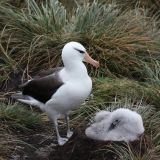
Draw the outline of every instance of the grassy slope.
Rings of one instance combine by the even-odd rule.
[[[90,152],[85,153],[87,158],[88,154],[92,155],[94,158],[94,152],[98,152],[95,156],[99,156],[101,157],[107,152],[105,156],[109,156],[111,153],[106,151],[110,150],[113,152],[112,155],[117,155],[121,159],[136,159],[145,160],[154,159],[155,157],[159,157],[159,146],[160,142],[159,135],[159,130],[160,112],[150,105],[146,105],[146,103],[154,104],[158,108],[159,104],[157,103],[159,98],[158,93],[158,88],[155,92],[153,86],[146,84],[145,85],[135,81],[127,79],[120,79],[102,78],[100,79],[94,79],[94,84],[93,99],[90,99],[87,103],[83,105],[77,110],[71,113],[71,123],[72,127],[76,130],[80,130],[79,134],[80,138],[77,143],[77,138],[72,139],[70,143],[65,146],[61,148],[61,152],[68,150],[67,151],[69,156],[71,156],[72,146],[76,147],[75,150],[75,155],[79,154],[83,151],[87,150],[93,145],[94,145],[100,148],[93,147],[92,149],[90,148]],[[95,112],[101,109],[113,110],[120,107],[125,107],[134,110],[138,111],[142,116],[144,121],[145,129],[145,136],[141,138],[141,142],[137,141],[136,143],[127,144],[123,143],[112,143],[111,145],[107,145],[103,143],[97,143],[93,141],[89,142],[88,148],[86,148],[86,143],[88,143],[88,140],[84,138],[84,129],[86,128],[86,124],[91,120]],[[30,139],[30,134],[37,135],[35,134],[40,134],[44,135],[48,132],[47,129],[51,130],[52,126],[48,124],[48,119],[46,122],[46,116],[36,110],[27,109],[26,107],[19,104],[18,103],[7,105],[3,103],[1,106],[0,114],[1,126],[1,148],[6,148],[0,151],[3,157],[18,153],[18,149],[14,150],[14,146],[29,146],[30,150],[35,153],[40,146],[36,146],[32,141],[26,143],[26,141],[21,137],[27,137]],[[19,151],[24,152],[28,155],[27,150],[21,150]],[[50,156],[52,155],[57,156],[53,150]],[[136,150],[135,146],[142,149]],[[60,128],[63,129],[63,124]],[[55,151],[59,148],[54,148]],[[52,135],[50,131],[48,134]],[[62,158],[60,155],[58,159]],[[49,140],[53,142],[53,139]],[[101,148],[103,151],[102,153]]]
[[[150,160],[159,159],[160,155],[159,144],[160,140],[159,133],[159,121],[160,117],[159,104],[159,92],[158,87],[155,91],[155,86],[152,86],[146,83],[142,84],[138,82],[124,78],[125,79],[113,79],[109,78],[101,79],[103,78],[94,80],[94,88],[93,95],[94,93],[94,98],[88,102],[88,103],[72,113],[73,118],[72,122],[74,126],[83,127],[86,122],[90,121],[92,122],[93,115],[100,110],[107,110],[111,111],[117,108],[125,107],[123,108],[129,108],[138,112],[142,115],[144,123],[145,129],[145,133],[141,140],[136,143],[125,144],[117,143],[112,143],[111,145],[107,145],[102,143],[98,148],[94,148],[89,154],[94,155],[93,153],[96,152],[101,156],[106,152],[111,149],[113,153],[119,157],[118,159],[123,160],[131,159],[138,160]],[[147,105],[148,102],[151,105]],[[104,152],[101,152],[101,148]]]
[[[115,3],[102,5],[96,2],[82,6],[78,6],[72,16],[70,16],[66,9],[56,0],[51,0],[46,4],[38,5],[32,0],[28,2],[28,9],[19,9],[9,6],[1,6],[0,17],[2,23],[1,40],[0,46],[1,50],[1,67],[0,71],[3,76],[2,80],[9,78],[8,73],[15,71],[24,71],[24,76],[28,76],[28,74],[34,73],[38,70],[51,67],[54,67],[61,64],[60,55],[59,57],[62,48],[65,43],[72,40],[78,41],[85,45],[89,53],[101,61],[101,68],[96,72],[91,68],[89,68],[92,74],[101,76],[112,75],[121,76],[119,75],[140,79],[140,80],[144,78],[144,69],[142,62],[146,63],[152,67],[153,60],[158,59],[159,61],[159,53],[160,49],[159,42],[159,29],[157,25],[156,17],[147,17],[147,10],[136,8],[132,10],[122,11]],[[6,21],[8,22],[6,26]]]
[[[52,159],[57,152],[60,155],[67,152],[69,156],[77,154],[79,156],[83,153],[92,155],[93,159],[100,157],[101,159],[109,155],[104,153],[112,152],[119,160],[158,160],[160,156],[160,145],[159,128],[160,114],[159,110],[160,98],[159,86],[160,82],[159,61],[159,55],[160,47],[159,43],[160,37],[158,26],[159,22],[156,17],[148,17],[147,11],[141,8],[128,9],[124,12],[114,3],[105,6],[95,2],[90,5],[79,6],[73,16],[69,15],[63,6],[59,4],[54,6],[49,3],[40,7],[31,0],[27,9],[19,9],[9,6],[5,6],[1,5],[0,16],[1,21],[0,54],[0,82],[10,79],[10,73],[23,72],[23,77],[27,78],[38,70],[41,69],[53,67],[61,64],[59,54],[63,45],[70,40],[77,40],[84,44],[92,55],[100,60],[101,64],[100,70],[96,71],[91,68],[89,70],[91,75],[96,75],[98,78],[94,80],[94,88],[93,92],[94,96],[88,103],[72,113],[72,126],[76,129],[83,131],[87,123],[91,120],[95,112],[101,109],[105,109],[112,110],[118,107],[127,107],[137,111],[142,114],[146,131],[144,137],[135,144],[115,143],[109,144],[105,144],[89,141],[82,138],[71,141],[71,146],[67,145],[61,150],[58,148],[52,148],[53,152],[48,156]],[[18,103],[0,103],[0,149],[1,147],[0,155],[3,157],[9,157],[19,152],[29,152],[22,147],[28,146],[30,152],[35,152],[41,147],[29,141],[24,140],[24,136],[30,139],[29,135],[42,134],[48,133],[51,136],[50,130],[48,132],[48,124],[51,129],[51,127],[46,120],[46,116],[35,110],[28,109]],[[6,93],[1,93],[0,99],[4,99]],[[132,80],[125,78],[116,78],[116,76],[133,78]],[[113,78],[99,78],[108,76]],[[50,0],[53,3],[57,0]],[[79,134],[84,135],[84,132]]]

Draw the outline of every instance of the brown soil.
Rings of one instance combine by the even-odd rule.
[[[77,130],[76,130],[70,140],[63,146],[58,146],[57,143],[56,139],[53,135],[52,133],[46,134],[43,133],[39,134],[23,135],[19,135],[20,139],[27,143],[25,144],[21,144],[16,146],[17,150],[11,155],[7,157],[7,159],[12,160],[103,160],[117,160],[119,159],[115,155],[110,152],[104,151],[99,150],[107,147],[104,147],[111,144],[107,142],[99,142],[89,139],[81,132]]]
[[[80,130],[75,130],[74,134],[66,144],[62,146],[57,146],[57,141],[52,131],[47,131],[50,133],[42,133],[27,135],[18,135],[19,138],[25,142],[27,143],[25,144],[21,144],[16,146],[17,150],[14,151],[11,155],[7,157],[7,160],[119,160],[118,156],[113,153],[113,148],[111,152],[111,150],[107,150],[107,148],[113,144],[113,142],[105,142],[95,141],[87,138],[84,134],[84,130],[82,129]],[[130,143],[130,148],[134,150],[137,153],[143,155],[143,154],[149,146],[153,146],[147,142],[147,138],[146,137],[142,137],[141,142],[137,141]],[[119,145],[124,147],[124,143],[118,142],[115,143]]]

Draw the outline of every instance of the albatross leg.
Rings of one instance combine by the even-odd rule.
[[[58,144],[61,146],[65,144],[68,140],[68,138],[64,138],[60,136],[58,128],[58,124],[57,120],[59,116],[59,111],[58,113],[55,109],[54,111],[54,105],[53,107],[54,101],[54,99],[52,99],[48,101],[45,105],[45,110],[50,120],[53,122],[56,133]]]
[[[73,134],[73,133],[70,129],[69,121],[69,117],[68,114],[65,114],[65,118],[67,126],[67,138],[70,138]]]
[[[58,144],[61,146],[65,144],[68,140],[68,138],[62,138],[59,133],[58,128],[57,118],[53,118],[55,119],[53,120],[56,133],[57,137]]]

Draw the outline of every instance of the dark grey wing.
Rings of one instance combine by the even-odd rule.
[[[52,74],[55,73],[55,74],[60,71],[63,67],[55,67],[57,68],[53,68],[39,72],[36,76],[33,77],[35,78],[41,78]]]
[[[59,77],[58,72],[56,74],[52,74],[48,76],[40,78],[37,78],[32,80],[28,82],[24,85],[20,85],[22,86],[22,91],[23,95],[27,95],[32,97],[43,103],[46,103],[51,97],[63,84],[63,83]]]
[[[37,79],[45,77],[50,75],[54,73],[55,74],[56,74],[64,67],[55,67],[57,68],[52,68],[47,70],[41,71],[33,77],[33,79]],[[18,85],[19,90],[20,89],[27,85],[28,83],[28,81],[23,82],[22,84]]]

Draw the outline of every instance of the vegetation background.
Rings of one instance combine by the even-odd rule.
[[[59,159],[63,160],[72,159],[103,160],[101,159],[114,160],[160,160],[160,12],[160,0],[101,0],[97,1],[89,0],[16,0],[0,0],[0,149],[0,159]],[[46,115],[37,109],[20,104],[10,99],[10,95],[17,90],[17,85],[35,76],[40,71],[63,65],[60,56],[62,47],[69,41],[78,41],[83,44],[94,58],[99,60],[101,65],[100,69],[96,70],[89,66],[87,66],[94,83],[93,98],[89,100],[78,109],[71,113],[72,117],[71,123],[76,133],[72,139],[65,146],[61,147],[54,145],[55,140],[51,125]],[[94,114],[101,109],[113,110],[120,107],[126,107],[141,113],[144,121],[145,129],[145,133],[138,141],[127,144],[123,142],[116,143],[110,142],[98,142],[87,139],[84,134],[84,130]],[[62,132],[64,127],[62,121],[60,121]]]

